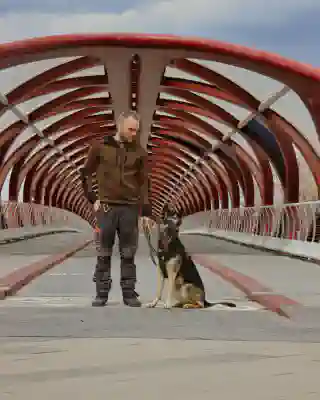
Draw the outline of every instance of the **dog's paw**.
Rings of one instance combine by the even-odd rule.
[[[173,304],[169,303],[165,303],[164,306],[165,309],[172,309],[173,308]]]
[[[155,299],[154,301],[147,303],[142,306],[145,308],[155,308],[158,303],[157,299],[156,301]]]
[[[199,309],[204,307],[201,304],[197,303],[198,304],[186,303],[188,304],[184,304],[183,307],[185,309]]]

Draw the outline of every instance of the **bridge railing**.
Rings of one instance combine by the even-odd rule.
[[[210,231],[220,231],[246,233],[254,236],[273,237],[281,239],[288,239],[309,242],[320,242],[320,201],[314,201],[301,203],[266,206],[261,206],[231,209],[225,209],[201,212],[185,218],[183,224],[183,229],[204,229]]]
[[[79,216],[69,211],[63,209],[41,205],[41,204],[6,201],[0,204],[0,229],[11,229],[27,227],[46,226],[66,226],[79,229],[88,228],[89,224]]]

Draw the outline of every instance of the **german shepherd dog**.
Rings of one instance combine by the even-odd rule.
[[[158,274],[157,291],[155,299],[150,303],[146,304],[146,307],[153,308],[158,304],[162,297],[165,281],[167,281],[167,297],[163,307],[170,310],[172,307],[185,308],[208,308],[215,304],[219,304],[231,307],[235,307],[235,303],[227,302],[211,303],[206,300],[206,295],[204,285],[196,266],[189,254],[187,252],[179,237],[179,228],[181,221],[179,217],[171,215],[166,218],[164,223],[160,224],[158,242],[158,263],[157,268]]]

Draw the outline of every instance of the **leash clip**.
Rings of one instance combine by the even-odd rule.
[[[109,205],[108,204],[104,204],[103,202],[102,207],[103,210],[105,214],[106,213],[111,209]]]

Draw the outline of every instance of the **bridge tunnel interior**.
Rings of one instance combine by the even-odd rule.
[[[140,113],[142,120],[140,139],[149,152],[150,192],[154,218],[159,217],[164,205],[169,202],[184,216],[213,209],[228,209],[242,206],[273,205],[280,193],[282,203],[294,203],[303,200],[304,177],[308,177],[308,199],[319,199],[319,165],[320,104],[318,100],[320,85],[319,72],[311,67],[279,56],[211,40],[199,40],[172,36],[127,34],[101,35],[74,35],[32,39],[0,45],[0,75],[5,76],[20,68],[29,68],[29,76],[19,80],[8,80],[8,87],[0,88],[0,116],[2,120],[0,139],[0,189],[3,200],[42,204],[72,211],[92,224],[94,220],[92,207],[85,198],[81,185],[80,172],[91,144],[115,133],[117,116],[123,111],[133,109]],[[263,99],[222,71],[228,67],[251,73],[255,80],[258,74],[272,82]],[[299,98],[301,108],[307,113],[314,130],[312,138],[309,130],[280,112],[276,106],[277,102],[286,101],[291,94]]]

